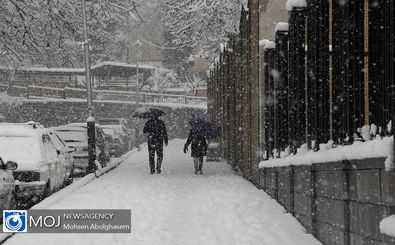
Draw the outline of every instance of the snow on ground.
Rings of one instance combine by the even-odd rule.
[[[31,244],[180,244],[267,244],[273,245],[280,244],[321,244],[310,235],[304,233],[304,229],[290,214],[286,214],[283,208],[272,199],[264,192],[255,188],[251,183],[236,175],[226,163],[220,162],[205,163],[203,176],[197,176],[193,174],[193,165],[191,157],[182,153],[185,140],[174,140],[164,150],[165,156],[161,175],[150,175],[148,165],[148,154],[146,148],[132,155],[116,169],[82,187],[63,199],[49,206],[53,209],[132,209],[132,234],[17,234],[8,240],[6,245],[21,244],[27,241]]]

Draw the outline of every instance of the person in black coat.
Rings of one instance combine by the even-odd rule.
[[[155,156],[155,151],[157,155],[157,161],[156,170],[159,175],[161,172],[161,165],[163,158],[163,142],[167,147],[168,143],[168,139],[167,132],[164,121],[158,119],[158,117],[153,117],[145,123],[144,130],[143,128],[143,133],[148,135],[148,141],[149,161],[149,165],[151,170],[151,174],[155,174],[155,164],[154,160]]]
[[[186,143],[184,147],[184,153],[188,152],[188,147],[191,143],[191,155],[193,158],[194,165],[195,169],[195,174],[202,174],[203,161],[203,157],[207,155],[206,154],[208,146],[207,142],[205,138],[200,136],[192,130],[191,130]]]

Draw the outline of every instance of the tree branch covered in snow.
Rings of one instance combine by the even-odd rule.
[[[228,34],[238,32],[239,23],[240,5],[246,1],[236,0],[225,0],[221,1],[211,0],[164,0],[169,9],[165,17],[166,23],[166,27],[175,38],[173,42],[177,45],[188,45],[193,47],[197,47],[201,50],[204,57],[214,57],[219,53],[218,44],[228,41]]]
[[[0,6],[0,50],[0,58],[8,57],[8,59],[14,59],[23,64],[36,63],[48,63],[52,65],[71,66],[81,66],[83,62],[82,54],[83,55],[81,42],[83,41],[82,35],[83,31],[81,5],[81,0],[70,0],[66,1],[60,0],[4,0]],[[119,33],[127,28],[127,17],[124,9],[116,7],[119,5],[128,10],[137,12],[135,1],[128,1],[128,2],[113,0],[105,0],[101,1],[87,2],[87,10],[88,26],[91,45],[92,61],[102,61],[104,57],[108,58],[112,54],[116,54],[113,48],[124,49],[124,46],[115,46],[114,43],[120,43],[124,37]]]

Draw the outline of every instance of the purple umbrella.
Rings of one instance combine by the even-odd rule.
[[[207,139],[216,138],[219,136],[219,127],[214,123],[216,122],[210,121],[204,117],[192,115],[191,119],[189,121],[190,126],[191,126],[193,131],[198,134],[198,135]]]

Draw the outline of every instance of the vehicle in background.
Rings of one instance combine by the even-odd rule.
[[[122,153],[125,153],[132,149],[133,145],[132,143],[133,141],[132,135],[133,135],[131,131],[129,130],[128,129],[126,120],[122,118],[103,118],[99,120],[100,124],[105,132],[106,132],[112,135],[113,139],[113,143],[117,143],[122,145]]]
[[[51,129],[56,132],[56,133],[65,143],[67,147],[74,147],[75,151],[72,153],[74,170],[72,175],[77,175],[85,172],[85,171],[88,166],[88,162],[89,158],[88,153],[88,146],[87,133],[86,129],[82,128],[66,126],[60,126]]]
[[[58,127],[52,128],[60,138],[63,139],[67,147],[75,147],[76,151],[72,154],[74,163],[74,174],[85,174],[89,164],[88,145],[87,123],[72,123],[74,124],[63,125]],[[102,167],[106,166],[106,165],[110,160],[110,156],[108,143],[106,141],[112,139],[105,135],[101,128],[96,124],[96,158],[99,162]]]
[[[109,144],[107,140],[109,140],[109,138],[105,133],[101,127],[100,124],[96,123],[95,125],[96,145],[96,158],[100,163],[102,167],[106,166],[106,165],[110,160],[110,149]],[[87,123],[69,123],[71,124],[67,124],[67,126],[76,127],[82,128],[86,130],[86,134],[87,132]]]
[[[101,118],[99,121],[100,125],[104,126],[105,125],[120,125],[127,128],[127,120],[123,118]]]
[[[104,126],[103,129],[103,130],[107,136],[108,134],[111,138],[111,142],[109,144],[110,152],[110,156],[119,157],[125,152],[125,145],[121,140],[117,134],[115,129],[110,127]]]
[[[66,171],[68,163],[66,161],[64,149],[57,149],[49,134],[47,129],[38,124],[33,122],[23,124],[21,123],[0,123],[0,154],[5,162],[12,161],[18,164],[18,168],[12,172],[15,180],[15,189],[16,197],[24,202],[36,202],[63,187],[67,180],[68,174]]]
[[[0,159],[0,209],[3,210],[12,210],[17,208],[16,200],[15,185],[12,171],[16,170],[18,166],[16,162],[9,161],[5,164],[1,158]],[[0,219],[2,219],[3,212],[0,212]]]
[[[58,136],[54,130],[52,130],[48,129],[48,131],[49,135],[57,150],[63,153],[67,163],[65,166],[66,179],[65,180],[65,185],[68,185],[72,183],[74,178],[74,160],[72,154],[72,153],[76,151],[76,148],[72,146],[68,147],[62,139]]]
[[[132,147],[132,139],[131,135],[126,129],[126,128],[120,125],[103,125],[102,127],[104,131],[112,136],[112,143],[116,143],[121,145],[122,153],[123,154],[129,151]]]

